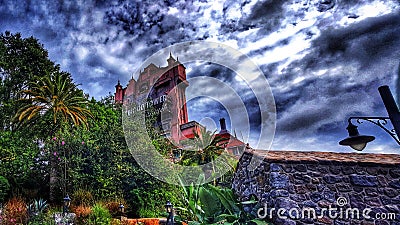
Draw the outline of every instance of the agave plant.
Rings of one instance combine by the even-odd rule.
[[[28,214],[30,219],[34,219],[36,217],[40,215],[45,211],[48,206],[47,201],[42,199],[37,200],[35,199],[32,203],[27,206]]]
[[[200,176],[198,184],[192,184],[186,187],[181,183],[183,190],[183,200],[186,206],[185,208],[177,207],[179,209],[186,212],[189,216],[188,220],[193,220],[188,223],[190,225],[206,225],[215,224],[238,225],[250,225],[254,224],[259,225],[267,225],[268,223],[257,218],[243,211],[242,206],[251,202],[238,202],[232,190],[228,188],[222,188],[214,186],[210,184],[200,185],[204,179],[204,176]],[[183,220],[178,215],[176,218],[179,222]]]

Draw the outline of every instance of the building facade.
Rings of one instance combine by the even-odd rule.
[[[193,139],[196,134],[201,134],[201,130],[206,128],[195,121],[189,121],[188,116],[185,91],[189,84],[186,78],[186,67],[182,64],[170,54],[167,60],[167,66],[163,67],[157,66],[152,63],[142,70],[136,80],[132,78],[125,89],[118,81],[114,98],[116,104],[123,104],[136,103],[136,110],[146,110],[150,104],[156,109],[158,114],[155,126],[159,128],[164,136],[174,143],[179,145],[179,142],[186,139]],[[229,152],[235,155],[240,155],[244,150],[246,146],[244,143],[229,133],[226,128],[225,119],[221,118],[220,121],[221,131],[215,135],[220,136],[225,140],[218,144]]]

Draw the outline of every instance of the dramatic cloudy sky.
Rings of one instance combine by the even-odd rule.
[[[159,50],[179,42],[197,40],[209,40],[221,42],[239,50],[250,57],[261,69],[270,84],[276,104],[276,133],[271,149],[282,150],[317,150],[346,152],[351,150],[336,143],[346,136],[346,119],[350,116],[387,116],[377,89],[380,85],[388,85],[395,93],[400,60],[400,2],[396,0],[275,0],[177,1],[170,0],[158,1],[61,1],[10,1],[0,0],[0,31],[20,32],[25,38],[32,35],[40,40],[49,51],[50,58],[71,74],[86,92],[98,99],[112,91],[119,78],[124,85],[144,61],[148,57]],[[399,152],[400,147],[384,132],[370,124],[365,123],[359,126],[361,132],[375,135],[378,139],[367,146],[366,152]],[[188,66],[188,77],[208,74],[240,90],[240,79],[232,79],[232,71],[214,65],[200,66],[194,63]],[[190,119],[199,121],[205,116],[217,121],[224,113],[220,107],[214,107],[205,101],[193,101],[189,109]],[[254,131],[249,140],[252,145],[257,132],[257,103],[252,95],[242,98],[250,111],[248,115],[253,118],[251,127]]]

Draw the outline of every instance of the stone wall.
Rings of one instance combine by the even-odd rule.
[[[310,152],[270,151],[251,151],[243,154],[238,165],[232,185],[240,200],[245,201],[252,198],[258,200],[258,204],[248,205],[245,211],[251,211],[255,214],[277,225],[284,224],[400,224],[400,155],[342,153]],[[252,170],[251,161],[253,157],[257,157],[261,163]]]

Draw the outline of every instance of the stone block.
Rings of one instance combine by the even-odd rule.
[[[318,218],[318,220],[317,221],[324,224],[333,224],[333,220],[327,217],[321,217],[323,218]]]
[[[396,189],[400,189],[400,180],[396,180],[389,182],[389,186]]]
[[[337,219],[337,220],[334,221],[334,225],[351,225],[351,223],[347,221]]]
[[[365,208],[364,197],[362,194],[358,194],[354,193],[354,194],[349,195],[349,198],[351,207],[361,209]]]
[[[391,224],[387,221],[383,220],[376,220],[375,223],[375,225],[389,225]]]
[[[339,176],[331,175],[327,175],[323,177],[323,180],[328,184],[334,184],[338,183],[342,181],[342,178]]]
[[[349,175],[355,173],[355,171],[353,167],[347,166],[343,166],[342,169],[342,173],[345,175]]]
[[[296,222],[292,220],[286,219],[281,219],[277,217],[275,217],[277,218],[273,220],[274,225],[275,224],[284,225],[296,225]]]
[[[308,192],[308,189],[303,185],[296,185],[295,187],[294,185],[295,192],[298,194],[304,194]]]
[[[398,190],[391,188],[385,188],[383,191],[383,192],[387,197],[392,198],[393,198],[399,195],[399,190]]]
[[[289,181],[289,179],[287,175],[286,174],[282,174],[277,172],[271,172],[270,175],[270,184],[273,188],[282,189],[287,188]]]
[[[366,167],[366,170],[368,174],[375,176],[379,174],[379,172],[378,174],[379,169],[378,167],[374,167],[370,166],[372,167]]]
[[[318,164],[308,164],[307,167],[308,170],[313,171],[318,171]]]
[[[354,169],[355,169],[355,173],[359,175],[366,175],[367,173],[365,167],[356,166]]]
[[[297,184],[306,184],[311,183],[311,177],[305,174],[300,173],[296,173],[292,175],[294,179],[294,183]]]
[[[336,189],[335,185],[326,185],[327,188],[332,191],[336,191]]]
[[[329,168],[326,166],[321,166],[321,164],[318,168],[318,171],[322,173],[323,174],[328,174],[329,172]]]
[[[318,191],[321,192],[325,190],[326,188],[326,186],[322,184],[317,184],[319,185],[316,185]]]
[[[311,193],[309,195],[310,199],[314,202],[317,202],[323,199],[324,197],[322,193],[316,192]]]
[[[336,200],[335,196],[335,192],[327,190],[326,189],[323,193],[322,191],[323,197],[323,199],[327,200],[331,202],[335,202]]]
[[[270,171],[273,172],[280,172],[282,169],[281,165],[275,163],[271,163],[269,169],[270,167]]]
[[[287,197],[289,196],[289,192],[286,190],[273,190],[270,192],[270,196],[273,198],[280,197]]]
[[[301,172],[306,172],[307,171],[307,167],[305,165],[301,164],[295,164],[297,165],[293,165],[293,167],[296,171]]]
[[[353,190],[353,187],[351,185],[343,183],[339,183],[337,184],[336,185],[336,189],[340,192],[349,192]]]
[[[387,177],[382,175],[379,175],[377,176],[378,180],[380,186],[387,186],[388,184],[388,179]]]
[[[339,166],[330,166],[329,169],[331,173],[337,175],[341,173],[341,167]]]
[[[400,178],[400,169],[393,169],[389,170],[389,173],[392,178]]]
[[[306,200],[308,201],[304,201],[302,205],[303,205],[303,209],[305,207],[316,209],[318,207],[317,203],[314,202],[310,200]]]
[[[385,209],[389,212],[391,213],[395,213],[400,214],[400,206],[394,205],[385,205]]]
[[[330,202],[326,200],[322,200],[318,202],[318,205],[322,208],[327,208],[332,205],[332,202]]]
[[[292,194],[294,195],[290,195],[290,199],[292,199],[294,201],[298,202],[302,202],[306,200],[307,200],[307,198],[306,194]]]
[[[376,188],[365,188],[365,192],[367,196],[374,197],[379,196],[379,195]]]
[[[378,185],[378,181],[377,177],[373,176],[365,175],[351,175],[350,178],[351,183],[354,185],[362,187],[377,187]]]
[[[313,184],[306,184],[307,189],[312,192],[317,191],[317,186]]]
[[[382,205],[379,198],[377,197],[365,197],[364,201],[367,206],[374,206],[372,207],[380,206]]]
[[[288,173],[289,173],[293,172],[293,168],[291,164],[282,164],[281,167],[283,170],[284,171]]]

